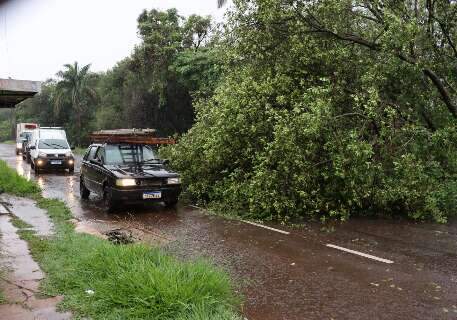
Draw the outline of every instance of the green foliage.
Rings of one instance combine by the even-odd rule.
[[[28,196],[37,194],[40,190],[36,183],[27,180],[18,174],[13,170],[9,168],[5,161],[0,160],[0,191],[12,194],[22,196]]]
[[[82,130],[83,126],[83,114],[86,113],[89,103],[96,100],[96,91],[91,87],[89,69],[91,65],[86,65],[80,68],[77,62],[72,65],[68,64],[64,65],[65,70],[57,73],[59,80],[56,84],[55,90],[56,94],[54,101],[54,112],[57,116],[61,112],[61,108],[65,105],[71,106],[70,110],[74,115],[76,119],[76,128],[77,132],[76,137],[76,142],[79,146],[83,137],[84,139]]]
[[[457,138],[453,99],[446,99],[457,83],[452,45],[456,35],[445,5],[436,4],[431,17],[426,8],[409,6],[407,1],[391,2],[383,6],[377,1],[360,3],[352,1],[281,1],[265,0],[249,1],[237,0],[226,24],[223,61],[226,75],[212,97],[198,102],[196,123],[180,140],[179,144],[163,151],[182,174],[188,191],[194,200],[215,206],[219,210],[249,218],[286,221],[304,217],[333,217],[345,220],[351,215],[401,215],[416,219],[428,219],[444,222],[455,213],[457,202]],[[450,32],[449,40],[445,33]]]

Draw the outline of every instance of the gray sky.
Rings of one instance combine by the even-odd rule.
[[[115,63],[130,54],[135,44],[139,42],[136,32],[136,19],[143,9],[158,9],[177,8],[179,13],[186,16],[194,13],[202,15],[213,15],[219,22],[222,18],[225,9],[217,9],[217,0],[201,0],[197,1],[181,0],[11,0],[5,4],[0,6],[0,78],[12,77],[17,79],[44,80],[55,75],[57,71],[61,69],[63,64],[77,61],[83,64],[92,63],[92,71],[103,71],[113,67]]]

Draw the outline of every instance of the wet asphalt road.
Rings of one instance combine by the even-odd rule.
[[[310,223],[298,228],[270,225],[290,234],[285,234],[236,221],[205,214],[198,209],[182,205],[175,209],[166,209],[160,204],[144,207],[126,208],[112,215],[106,214],[101,208],[100,199],[92,198],[88,201],[82,201],[79,196],[79,158],[74,175],[66,173],[44,173],[36,176],[22,158],[14,155],[14,146],[0,143],[0,157],[24,176],[37,181],[42,188],[44,196],[65,200],[76,218],[98,229],[108,229],[113,226],[142,232],[144,238],[160,244],[180,257],[187,258],[206,257],[231,273],[244,297],[243,314],[249,319],[451,319],[457,319],[457,220],[445,225],[386,220],[353,219],[348,223],[335,223],[330,232],[319,223]],[[389,264],[328,247],[328,243],[393,261]]]

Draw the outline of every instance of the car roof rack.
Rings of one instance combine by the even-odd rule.
[[[175,144],[175,140],[171,138],[166,138],[156,137],[156,129],[117,129],[113,130],[102,130],[94,132],[90,135],[91,143],[118,143],[139,144],[156,145],[160,145]]]

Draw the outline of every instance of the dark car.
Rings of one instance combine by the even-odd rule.
[[[177,204],[179,195],[181,191],[181,182],[178,174],[167,169],[166,165],[167,161],[159,159],[156,149],[150,145],[122,143],[92,144],[87,150],[82,160],[80,182],[80,194],[83,199],[87,199],[91,192],[102,196],[107,210],[111,211],[122,204],[129,203],[164,202],[166,206],[173,206]]]

